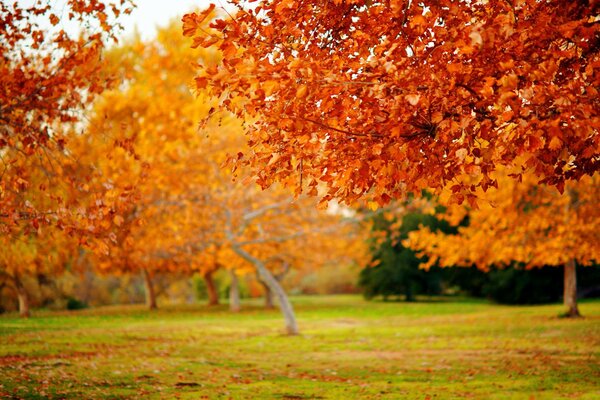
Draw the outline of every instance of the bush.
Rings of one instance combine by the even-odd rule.
[[[68,299],[67,297],[66,308],[68,310],[79,310],[88,308],[88,304],[75,298],[71,297],[69,297]]]
[[[388,220],[380,214],[374,218],[373,235],[370,246],[373,260],[379,263],[374,267],[368,267],[362,270],[359,277],[359,285],[363,290],[365,298],[370,299],[377,296],[383,296],[384,300],[391,296],[398,296],[403,295],[407,301],[413,301],[417,294],[433,295],[442,293],[442,287],[444,271],[439,268],[432,268],[428,271],[419,269],[419,265],[425,260],[418,257],[414,251],[403,246],[401,242],[408,237],[409,232],[417,229],[421,226],[426,226],[434,230],[440,230],[447,232],[453,229],[444,221],[440,220],[433,215],[416,213],[409,213],[402,218],[402,222],[397,233],[397,240],[392,241],[390,237],[394,236],[393,228],[395,221]],[[380,236],[382,231],[385,235],[386,239],[382,242],[376,238]]]

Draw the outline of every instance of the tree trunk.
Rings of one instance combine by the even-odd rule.
[[[151,277],[146,268],[142,269],[144,281],[145,290],[145,294],[146,304],[149,310],[156,310],[157,308],[156,296]]]
[[[239,282],[235,270],[231,269],[229,271],[231,279],[229,294],[229,299],[230,311],[235,312],[240,312],[240,299]]]
[[[29,318],[30,316],[29,297],[27,292],[24,286],[19,277],[15,274],[14,281],[15,285],[18,299],[19,309],[19,313],[22,318]]]
[[[262,261],[254,257],[240,247],[234,245],[233,250],[244,259],[252,263],[256,268],[261,278],[274,294],[277,298],[279,307],[285,319],[286,331],[288,335],[296,335],[299,333],[293,308],[285,292],[280,284],[274,277]]]
[[[219,298],[213,276],[213,272],[212,271],[202,275],[206,286],[208,299],[208,305],[211,306],[219,305]]]
[[[275,307],[274,303],[274,299],[273,292],[265,282],[261,279],[259,274],[257,272],[257,278],[260,284],[263,286],[265,299],[265,308],[268,309],[272,309]]]
[[[575,261],[576,260],[572,259],[565,264],[564,269],[564,292],[563,297],[564,305],[566,309],[565,316],[568,317],[579,317],[580,315],[578,308],[577,301],[577,291],[576,270],[576,266]]]

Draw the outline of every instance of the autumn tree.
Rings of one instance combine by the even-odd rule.
[[[60,174],[53,174],[65,157],[67,137],[65,127],[82,121],[82,112],[92,99],[110,83],[100,70],[102,51],[108,41],[116,38],[119,14],[131,12],[131,3],[127,0],[116,2],[93,0],[70,0],[62,2],[36,1],[24,6],[23,2],[1,3],[0,8],[0,106],[0,155],[2,163],[0,182],[0,229],[7,233],[13,226],[29,223],[35,226],[54,223],[62,220],[66,210],[73,210],[73,204],[67,204],[61,196],[52,193],[53,180],[43,184],[31,182],[30,175],[39,168],[48,171],[47,177]],[[28,205],[25,192],[53,199],[53,206],[39,210]]]
[[[434,232],[425,228],[420,231],[412,232],[404,243],[430,257],[425,267],[437,262],[442,266],[460,265],[465,266],[475,265],[484,271],[493,266],[506,266],[514,262],[524,265],[528,268],[548,266],[564,266],[564,303],[567,316],[578,316],[577,297],[576,264],[586,266],[597,264],[600,259],[600,236],[597,229],[600,219],[598,204],[600,200],[599,176],[585,177],[578,182],[568,182],[562,195],[548,186],[538,185],[536,176],[523,175],[521,183],[504,174],[498,174],[499,189],[478,194],[482,199],[479,210],[458,206],[450,207],[447,218],[454,224],[468,216],[468,226],[460,226],[456,235]]]
[[[238,169],[233,176],[230,172],[219,167],[231,157],[236,157],[235,151],[245,146],[238,119],[237,129],[225,129],[228,116],[224,115],[219,129],[216,118],[209,118],[201,131],[206,134],[201,145],[202,163],[206,163],[206,184],[194,187],[195,197],[190,201],[195,210],[195,234],[188,235],[189,243],[185,246],[193,252],[206,252],[218,248],[218,264],[230,271],[244,271],[249,266],[256,271],[260,279],[274,296],[284,316],[287,333],[297,335],[298,329],[293,307],[281,284],[273,275],[281,272],[281,263],[289,263],[292,268],[301,266],[298,259],[328,248],[327,244],[342,243],[341,248],[351,241],[354,233],[352,224],[343,222],[340,215],[330,214],[316,208],[316,203],[310,198],[302,196],[295,199],[289,190],[277,184],[263,191],[248,174],[246,169]],[[323,254],[324,259],[333,252],[325,250]],[[348,251],[351,246],[345,246]]]
[[[100,271],[107,273],[140,273],[145,281],[147,304],[150,309],[157,308],[152,278],[157,273],[200,271],[209,274],[212,267],[202,269],[185,244],[187,237],[195,227],[191,222],[194,218],[193,207],[198,187],[206,184],[207,164],[200,162],[202,155],[198,124],[208,112],[211,103],[200,97],[195,100],[189,85],[193,77],[193,63],[202,60],[209,63],[215,52],[190,50],[188,41],[175,33],[179,29],[174,23],[158,31],[156,40],[145,42],[134,36],[107,54],[103,73],[115,77],[114,88],[103,92],[94,105],[87,128],[88,142],[83,144],[88,150],[83,157],[96,166],[111,187],[135,187],[135,198],[116,220],[121,230],[114,236],[97,262]]]
[[[317,209],[314,200],[304,197],[293,200],[287,190],[281,189],[276,193],[273,187],[266,192],[262,192],[256,187],[252,189],[247,187],[243,189],[246,195],[234,197],[240,206],[231,206],[221,209],[225,219],[223,228],[228,245],[232,251],[255,268],[260,280],[276,299],[285,320],[286,332],[293,335],[299,332],[292,305],[280,281],[276,276],[281,270],[281,265],[289,264],[294,267],[298,267],[293,258],[304,257],[311,261],[310,255],[328,248],[335,248],[328,244],[339,242],[350,244],[354,227],[341,221],[340,216],[327,214]],[[321,257],[333,259],[334,255],[323,252]],[[220,204],[227,204],[225,200]],[[249,193],[253,198],[248,198]]]
[[[31,304],[30,300],[31,294],[28,290],[27,282],[33,280],[33,278],[43,276],[56,277],[63,273],[67,265],[78,246],[78,242],[60,230],[46,229],[42,235],[25,234],[6,236],[0,236],[0,243],[2,250],[0,254],[0,280],[5,281],[15,294],[18,301],[19,316],[26,318],[30,316]]]
[[[69,141],[78,134],[84,120],[84,113],[91,100],[111,83],[110,78],[101,72],[103,48],[119,33],[118,16],[131,11],[130,1],[69,0],[62,2],[43,1],[2,3],[0,7],[0,160],[0,238],[7,252],[1,268],[15,283],[20,302],[22,314],[27,314],[26,298],[16,280],[24,280],[41,269],[54,275],[62,270],[60,263],[53,265],[49,260],[54,251],[52,241],[58,246],[74,238],[75,246],[92,241],[105,240],[115,227],[111,220],[129,196],[123,191],[111,200],[101,200],[107,190],[102,187],[91,188],[89,181],[95,174],[93,166],[80,163]],[[10,255],[26,242],[28,250]],[[27,261],[27,254],[33,255],[33,261]],[[66,234],[71,239],[57,240]]]
[[[319,182],[327,186],[323,199],[339,198],[350,201],[369,194],[382,204],[428,187],[437,191],[451,185],[453,202],[476,201],[475,191],[499,185],[492,173],[501,165],[517,164],[513,172],[518,176],[526,171],[562,192],[565,182],[592,175],[598,168],[600,97],[598,93],[600,36],[599,5],[597,1],[541,2],[534,0],[468,2],[451,0],[414,2],[409,0],[316,2],[312,1],[278,0],[259,2],[230,0],[228,9],[238,11],[227,17],[213,19],[208,30],[200,26],[206,18],[212,19],[214,4],[202,12],[185,15],[183,33],[194,40],[193,46],[219,49],[224,59],[217,65],[199,65],[196,87],[217,97],[221,106],[239,116],[251,116],[245,130],[251,148],[237,162],[253,166],[259,184],[264,187],[278,181],[316,195]],[[467,183],[455,178],[474,173],[479,177]]]
[[[251,268],[256,271],[260,279],[275,297],[285,319],[286,331],[290,334],[298,334],[298,328],[292,304],[281,284],[273,275],[281,270],[280,262],[289,262],[293,267],[300,265],[294,262],[294,257],[311,254],[311,249],[317,249],[312,243],[322,245],[328,242],[344,241],[347,236],[339,215],[330,215],[316,208],[316,204],[312,199],[303,196],[295,199],[290,191],[278,185],[263,191],[252,179],[242,179],[248,171],[238,170],[239,179],[235,179],[231,172],[220,168],[229,155],[244,145],[240,129],[236,131],[216,130],[208,134],[202,145],[203,156],[202,161],[212,166],[207,171],[207,184],[195,188],[195,195],[192,205],[195,209],[195,219],[191,224],[197,227],[189,230],[196,233],[186,236],[189,243],[185,246],[193,252],[211,252],[218,247],[217,262],[231,274]]]
[[[132,190],[121,187],[110,187],[110,181],[99,175],[92,165],[83,161],[77,143],[85,139],[71,131],[66,131],[63,137],[69,137],[63,152],[53,155],[49,164],[37,157],[19,157],[14,159],[5,176],[11,179],[17,177],[20,171],[26,171],[27,181],[23,180],[19,187],[3,193],[2,199],[5,209],[12,209],[15,214],[0,221],[0,236],[6,256],[0,265],[0,271],[16,289],[22,316],[28,316],[28,296],[22,283],[43,274],[53,279],[64,271],[66,259],[71,258],[78,252],[78,247],[84,246],[95,251],[106,248],[106,244],[119,228],[118,219],[124,205],[131,200]],[[52,255],[61,254],[60,258]],[[27,249],[23,248],[25,242]]]

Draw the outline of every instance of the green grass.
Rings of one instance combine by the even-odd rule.
[[[255,301],[238,314],[230,314],[224,306],[213,308],[198,306],[167,307],[151,314],[139,306],[108,307],[72,312],[37,312],[30,320],[21,320],[14,315],[0,316],[0,397],[35,399],[57,398],[80,399],[119,399],[124,398],[163,399],[450,399],[455,398],[486,399],[600,399],[600,302],[585,302],[580,307],[585,318],[571,320],[556,317],[563,309],[558,305],[522,307],[497,306],[478,301],[445,301],[414,303],[366,302],[355,296],[294,297],[302,335],[294,337],[283,336],[283,321],[277,311],[264,311]]]

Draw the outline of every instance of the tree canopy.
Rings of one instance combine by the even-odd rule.
[[[0,8],[0,134],[0,233],[20,236],[24,230],[30,233],[45,225],[53,225],[81,233],[98,234],[98,231],[86,229],[96,221],[115,213],[116,209],[79,200],[88,197],[89,186],[86,181],[93,174],[93,168],[80,164],[69,147],[68,140],[85,120],[84,111],[94,97],[111,84],[111,78],[102,72],[102,49],[119,33],[118,16],[131,11],[130,1],[70,0],[62,2],[36,1],[24,6],[22,2],[1,2]],[[74,170],[79,170],[81,179],[75,179]],[[83,170],[88,170],[90,176],[82,177]]]
[[[599,170],[599,81],[600,20],[598,1],[539,2],[534,0],[465,2],[461,1],[358,0],[319,2],[276,0],[258,3],[230,0],[237,13],[226,18],[215,18],[207,30],[199,26],[210,15],[215,6],[183,17],[183,33],[194,39],[194,46],[219,48],[224,58],[217,66],[199,66],[196,87],[207,90],[220,100],[220,105],[236,114],[253,117],[245,129],[252,150],[239,155],[238,162],[252,165],[263,188],[278,180],[316,195],[319,183],[328,187],[322,198],[356,199],[368,194],[381,203],[429,188],[453,187],[452,201],[475,200],[475,190],[498,185],[491,173],[501,165],[510,166],[516,177],[529,170],[541,181],[562,190],[566,181],[575,180]],[[466,182],[461,176],[475,177]]]

